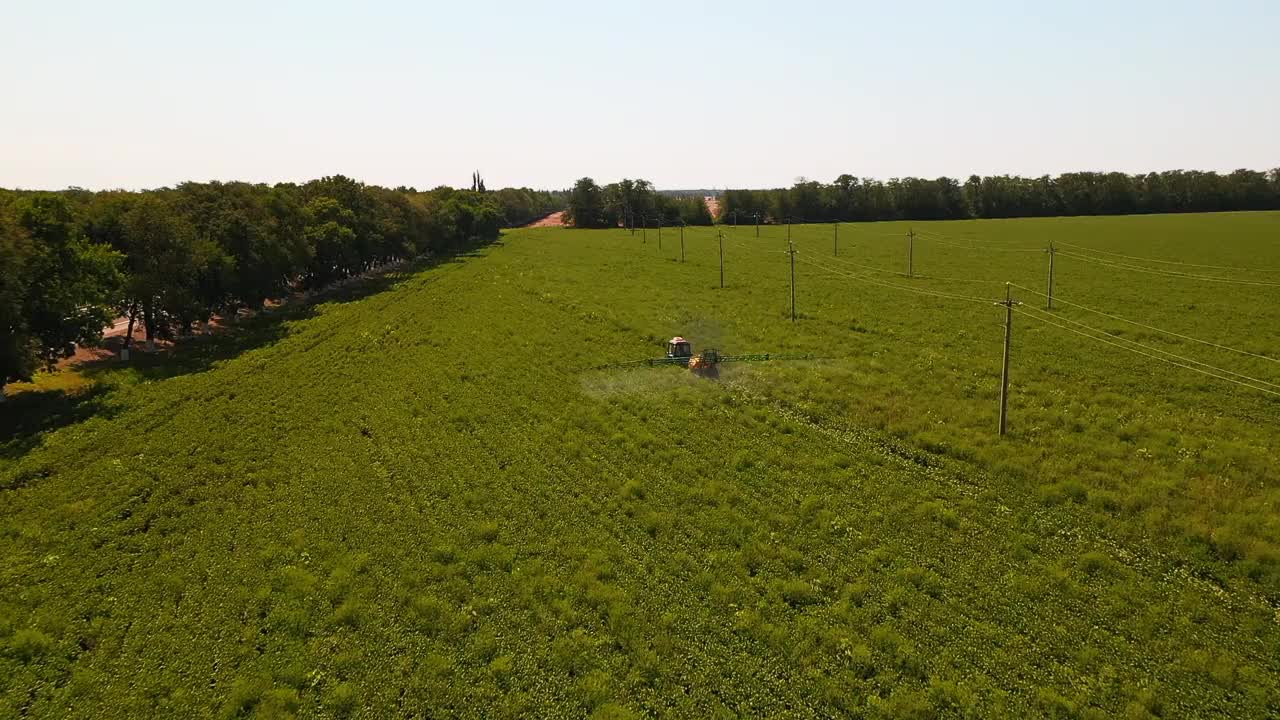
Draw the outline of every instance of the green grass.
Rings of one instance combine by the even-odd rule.
[[[678,263],[678,232],[663,231],[663,250],[623,231],[524,230],[461,260],[406,275],[383,292],[244,328],[246,350],[158,368],[103,370],[93,409],[16,436],[0,450],[0,716],[62,717],[715,716],[1265,716],[1280,712],[1276,398],[1132,355],[1015,315],[1009,437],[995,437],[1003,308],[912,293],[825,272],[807,263],[864,271],[830,261],[831,226],[796,227],[799,322],[790,323],[785,227],[728,229],[726,289],[720,289],[714,229],[686,231],[686,262]],[[985,283],[877,276],[893,284],[995,300],[1007,281],[1042,288],[1046,257],[995,249],[1039,249],[1050,239],[1132,255],[1280,269],[1280,213],[915,223],[968,249],[917,239],[916,272]],[[1058,297],[1259,354],[1280,355],[1280,290],[1122,272],[1058,256]],[[674,368],[586,372],[591,366],[655,355],[673,333],[727,352],[811,352],[822,360],[726,367],[719,383]],[[1251,376],[1280,382],[1275,363],[1166,338],[1064,307],[1054,313]],[[903,270],[906,223],[841,226],[841,260]]]

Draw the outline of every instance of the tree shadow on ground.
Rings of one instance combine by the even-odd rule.
[[[43,433],[68,425],[80,422],[94,416],[110,416],[112,410],[102,401],[106,393],[105,387],[91,386],[77,390],[57,389],[27,391],[11,395],[0,409],[0,460],[18,460],[38,444]],[[0,489],[6,489],[4,478],[0,478]]]
[[[63,372],[78,372],[90,382],[81,389],[35,389],[13,394],[0,408],[0,460],[16,461],[36,447],[45,433],[98,416],[110,416],[121,409],[106,402],[115,373],[127,372],[135,381],[155,381],[209,370],[217,363],[281,341],[290,333],[291,324],[314,317],[322,304],[354,302],[382,292],[420,271],[446,264],[459,264],[479,255],[483,246],[499,244],[497,240],[470,246],[456,252],[423,257],[377,274],[350,279],[294,298],[283,304],[216,328],[213,332],[182,338],[170,346],[151,353],[135,351],[129,362],[120,360],[118,352],[122,339],[116,338],[105,346],[112,351],[108,357],[78,364]]]
[[[375,274],[355,277],[295,296],[285,303],[219,326],[212,332],[181,338],[170,347],[152,353],[136,352],[127,364],[115,354],[109,358],[85,363],[78,368],[87,377],[94,380],[106,379],[112,371],[127,367],[141,380],[152,381],[206,371],[219,362],[231,359],[249,351],[271,346],[287,337],[293,324],[316,316],[321,305],[355,302],[383,292],[419,272],[445,264],[458,263],[477,256],[479,247],[471,247],[459,252],[421,258]]]

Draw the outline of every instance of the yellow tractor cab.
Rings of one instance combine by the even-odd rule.
[[[693,355],[690,343],[682,337],[677,336],[668,341],[666,356],[668,358],[689,358]]]

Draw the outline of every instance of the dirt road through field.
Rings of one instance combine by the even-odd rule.
[[[531,223],[525,227],[561,227],[565,226],[565,211],[559,211]]]
[[[719,218],[720,210],[720,203],[718,199],[712,196],[704,196],[704,202],[713,219],[714,220]]]

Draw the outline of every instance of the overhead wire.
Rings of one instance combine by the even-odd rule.
[[[948,282],[961,282],[985,284],[998,284],[1003,285],[1006,281],[977,278],[959,278],[916,273],[911,277]]]
[[[1111,261],[1072,252],[1057,251],[1057,254],[1108,267],[1176,278],[1219,283],[1241,285],[1275,287],[1280,287],[1280,282],[1274,282],[1199,275],[1168,270],[1149,268]]]
[[[860,268],[876,272],[898,276],[906,276],[905,272],[872,266],[859,263],[835,256],[833,256],[826,259],[848,266]]]
[[[832,268],[804,259],[803,254],[797,252],[799,262],[812,266],[831,274],[861,281],[869,284],[901,290],[917,294],[949,299],[989,304],[993,301],[990,299],[911,287],[896,283],[887,282],[879,279],[862,276]]]
[[[1183,334],[1161,328],[1069,301],[1054,296],[1054,302],[1063,304],[1139,327],[1208,346],[1280,364],[1280,359],[1252,352]],[[1018,284],[1010,283],[1012,287],[1044,297],[1049,297],[1047,294]]]
[[[825,259],[850,267],[855,267],[877,273],[902,277],[911,277],[946,282],[958,282],[988,284],[1003,284],[1003,281],[985,279],[965,278],[959,278],[922,274],[909,275],[905,272],[863,264],[843,258],[833,256]],[[737,240],[736,245],[745,249],[751,249],[758,252],[775,252],[786,254],[787,250],[764,250],[756,248],[752,248]],[[726,238],[732,237],[726,233]]]
[[[1280,364],[1280,359],[1229,346],[1157,327],[1060,298],[1054,298],[1057,302],[1105,317],[1163,334],[1216,348]],[[824,260],[880,273],[906,277],[906,273],[868,265],[833,256]],[[913,277],[941,281],[989,283],[994,284],[1002,281],[965,278],[956,278],[919,274]],[[764,250],[760,248],[752,248],[741,242],[730,240],[739,247],[756,251],[786,254],[786,250]],[[1044,297],[1048,297],[1045,293],[1016,283],[1008,283],[1012,287]],[[892,283],[885,283],[898,288],[922,292],[940,292],[923,290]],[[870,281],[871,279],[848,274],[847,276]],[[820,263],[807,261],[807,264],[822,267]],[[1167,352],[1154,348],[1150,348],[1158,352]],[[1198,362],[1185,358],[1179,358],[1191,362]],[[1100,332],[1106,332],[1094,328],[1090,328]],[[940,295],[952,295],[947,292]],[[835,270],[823,267],[822,269]]]
[[[1250,388],[1261,392],[1280,397],[1280,392],[1255,385],[1211,372],[1194,366],[1181,363],[1154,354],[1148,353],[1109,339],[1077,330],[1066,325],[1054,322],[1028,312],[1015,308],[1014,312],[1029,318],[1108,345],[1172,365],[1228,382]]]
[[[1191,358],[1185,357],[1169,351],[1143,344],[1133,340],[1116,336],[1104,330],[1060,316],[1052,316],[1057,319],[1084,329],[1104,335],[1120,342],[1136,346],[1145,350],[1162,354],[1181,361],[1198,365],[1246,380],[1280,389],[1280,384],[1275,383],[1239,373]],[[1049,312],[1036,308],[1028,308],[1032,311],[1047,314]]]
[[[786,254],[787,250],[778,250],[761,247],[754,247],[747,243],[727,233],[723,233],[723,237],[731,246],[757,253]]]
[[[839,257],[833,256],[826,259],[845,265],[857,267],[891,275],[948,282],[961,282],[991,284],[1003,284],[1003,281],[973,278],[958,278],[916,273],[909,275],[905,271],[891,270],[874,266],[865,265]]]
[[[1023,316],[1086,338],[1151,359],[1274,396],[1280,397],[1280,384],[1243,374],[1171,352],[1112,335],[1106,331],[1065,317],[1053,316],[1053,320],[1046,318],[1047,311],[1020,305],[1012,310]],[[751,246],[729,233],[724,233],[724,237],[733,246],[749,251],[773,254],[794,252],[798,261],[831,275],[859,281],[874,286],[895,289],[935,298],[990,304],[993,299],[912,287],[845,271],[810,260],[808,254],[799,251],[773,250]],[[1171,336],[1230,351],[1279,363],[1280,359],[1273,358],[1160,328],[1058,298],[1058,302],[1106,317]],[[1012,287],[1046,297],[1045,293],[1017,284],[1008,283]],[[885,269],[862,266],[882,273],[893,273]],[[854,265],[858,264],[832,257],[827,259]]]
[[[942,239],[950,236],[936,236],[932,234],[927,235],[922,232],[916,232],[917,237],[936,243],[967,250],[988,250],[998,252],[1044,253],[1045,249],[1027,248],[1009,248],[990,245],[979,244],[975,244],[971,241],[952,242],[951,240]]]
[[[1085,247],[1062,241],[1054,241],[1056,245],[1070,247],[1082,252],[1103,254],[1140,262],[1149,262],[1181,266],[1242,272],[1256,272],[1273,273],[1280,272],[1280,269],[1262,268],[1248,268],[1233,266],[1226,266],[1202,264],[1126,255],[1105,250]]]

